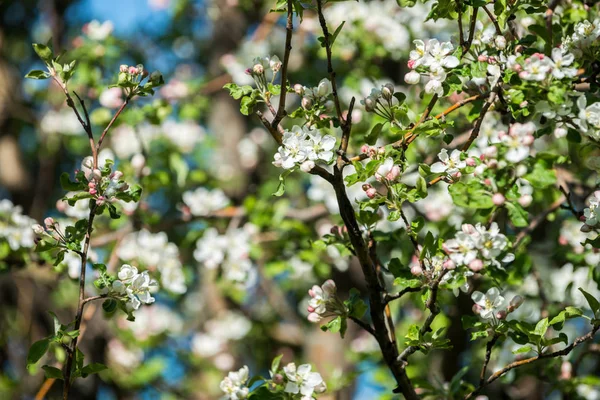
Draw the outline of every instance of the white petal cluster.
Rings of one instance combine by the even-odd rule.
[[[588,106],[586,97],[583,95],[578,98],[577,103],[579,110],[578,117],[576,121],[584,134],[595,140],[600,140],[600,102],[596,102]]]
[[[582,228],[582,231],[587,232],[592,229],[596,227],[600,221],[600,208],[599,210],[600,202],[600,191],[596,191],[593,195],[589,200],[589,207],[584,209],[585,224]]]
[[[249,375],[249,370],[247,366],[244,366],[237,371],[232,371],[228,373],[228,376],[223,379],[220,384],[220,388],[225,394],[225,399],[230,400],[242,400],[247,398],[249,394],[249,388],[245,385],[248,383]]]
[[[308,292],[311,298],[308,303],[308,321],[315,323],[320,322],[322,318],[326,316],[328,311],[336,310],[336,293],[337,289],[334,280],[327,280],[322,286],[314,285]]]
[[[291,131],[286,131],[283,136],[282,143],[274,157],[273,165],[286,169],[292,169],[300,165],[304,171],[312,169],[317,161],[331,162],[334,154],[333,149],[337,140],[333,136],[324,134],[318,129],[314,129],[304,126],[305,127],[294,126]],[[301,165],[307,163],[304,167]]]
[[[410,52],[410,58],[408,65],[412,71],[406,74],[405,78],[405,82],[409,84],[418,84],[422,74],[416,70],[421,69],[429,73],[429,80],[424,88],[427,93],[434,93],[439,96],[443,96],[443,89],[442,84],[445,80],[447,75],[446,70],[454,68],[458,66],[459,62],[458,58],[452,55],[454,48],[450,42],[440,42],[436,39],[430,39],[426,44],[421,40],[414,40],[416,48]]]
[[[183,267],[179,258],[179,249],[174,243],[170,243],[165,232],[152,233],[147,230],[143,229],[140,231],[131,233],[124,237],[116,253],[120,259],[129,262],[136,261],[147,268],[157,268],[161,275],[160,279],[162,287],[171,292],[180,294],[186,292],[187,288],[183,271]]]
[[[16,206],[8,199],[4,199],[0,201],[0,241],[6,240],[10,248],[15,251],[21,248],[30,248],[34,246],[34,240],[35,236],[31,226],[37,222],[29,217],[22,214],[22,207]]]
[[[477,291],[472,293],[471,297],[477,307],[478,314],[481,318],[486,320],[495,318],[496,313],[500,311],[505,308],[505,298],[501,296],[500,291],[494,287],[490,289],[484,294],[484,293]]]
[[[447,253],[456,266],[466,266],[475,272],[478,272],[485,267],[492,265],[500,268],[502,264],[497,259],[501,254],[507,252],[510,248],[510,243],[504,234],[500,233],[497,223],[493,222],[488,230],[481,223],[474,226],[470,224],[463,224],[461,231],[457,232],[455,238],[449,240],[444,243],[444,248]],[[514,257],[513,253],[508,253],[502,258],[501,262],[506,263],[512,261]]]
[[[435,163],[431,166],[431,172],[436,173],[445,173],[451,175],[455,175],[467,166],[465,160],[461,160],[461,156],[462,152],[459,150],[453,150],[449,156],[446,149],[442,149],[438,155],[440,161]]]
[[[91,39],[97,41],[102,41],[106,39],[112,33],[114,29],[114,24],[110,21],[105,21],[101,23],[97,20],[93,20],[86,24],[82,29],[85,34]]]
[[[311,372],[312,367],[308,364],[303,364],[297,367],[294,363],[288,363],[283,369],[287,382],[284,392],[294,394],[301,394],[300,400],[311,400],[314,393],[322,393],[327,389],[321,375],[317,372]]]
[[[192,339],[191,348],[193,353],[199,357],[208,358],[223,354],[227,347],[228,342],[242,339],[248,334],[253,324],[243,315],[237,312],[231,311],[225,311],[204,324],[204,331],[195,334]]]
[[[190,213],[194,216],[205,216],[209,215],[213,212],[225,208],[229,203],[229,199],[221,189],[215,189],[211,190],[203,187],[200,187],[192,191],[185,191],[182,196],[184,204],[189,208]]]
[[[214,228],[210,228],[206,230],[202,238],[197,241],[194,253],[194,258],[206,268],[213,269],[221,267],[223,272],[223,278],[230,281],[240,283],[245,283],[254,273],[254,265],[250,257],[251,243],[256,232],[256,227],[251,224],[247,224],[242,228],[235,229],[227,231],[223,236]]]
[[[600,36],[600,19],[597,19],[592,22],[586,20],[575,25],[574,33],[569,37],[565,38],[563,42],[563,47],[573,52],[575,56],[580,57],[589,50],[590,47],[598,45],[598,39]]]
[[[530,153],[530,149],[535,139],[533,135],[536,129],[534,122],[528,122],[524,124],[516,123],[511,126],[507,134],[501,136],[501,143],[509,148],[505,155],[506,160],[515,163],[522,161],[528,157]]]
[[[123,264],[118,273],[118,279],[114,281],[109,291],[109,295],[123,298],[126,302],[126,306],[129,311],[138,310],[141,304],[151,304],[156,300],[150,295],[158,289],[158,284],[155,280],[150,278],[148,271],[138,272],[137,268],[127,264]]]

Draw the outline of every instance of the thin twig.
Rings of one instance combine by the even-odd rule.
[[[97,143],[96,148],[94,155],[94,168],[98,168],[98,152],[99,152],[104,139],[107,134],[109,130],[130,101],[131,97],[131,94],[126,97],[124,102],[117,111],[102,133]]]
[[[385,297],[385,302],[388,303],[394,300],[399,299],[408,293],[419,292],[423,289],[420,287],[408,287],[395,294],[386,294]]]
[[[292,48],[291,43],[293,31],[293,0],[288,0],[287,3],[286,41],[285,42],[284,58],[282,62],[281,75],[281,90],[280,92],[278,109],[274,116],[272,123],[272,127],[276,129],[279,124],[286,114],[285,108],[287,92],[287,73],[290,55]]]
[[[489,340],[486,346],[486,352],[484,361],[480,375],[480,381],[479,385],[481,386],[484,384],[487,368],[490,360],[493,347],[497,341],[499,337],[496,333],[495,333],[490,341]]]
[[[357,318],[352,316],[348,316],[348,318],[352,320],[354,322],[364,330],[370,334],[374,336],[375,336],[375,333],[372,327],[368,324]]]
[[[542,354],[526,359],[513,362],[496,372],[481,384],[472,392],[465,397],[465,400],[470,399],[481,391],[486,386],[490,384],[511,370],[534,362],[543,359],[552,358],[567,355],[578,345],[592,339],[596,333],[600,329],[600,325],[595,325],[592,330],[592,331],[585,335],[577,338],[573,343],[561,350],[550,353]]]

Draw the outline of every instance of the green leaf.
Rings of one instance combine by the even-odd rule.
[[[330,35],[330,47],[332,47],[338,35],[341,31],[346,21],[342,21],[342,22],[336,29],[332,35]]]
[[[50,311],[47,312],[53,317],[54,329],[53,333],[55,335],[61,330],[62,326],[58,318],[54,312]]]
[[[509,217],[512,223],[517,227],[524,227],[528,225],[528,214],[525,210],[520,204],[516,204],[511,202],[506,202],[505,205],[508,211]]]
[[[534,334],[539,336],[542,337],[544,336],[549,326],[549,323],[548,318],[544,318],[537,323],[534,330]]]
[[[278,197],[282,196],[285,192],[285,178],[293,171],[291,170],[285,170],[279,177],[279,184],[277,189],[275,193],[272,195]]]
[[[62,380],[63,378],[63,374],[61,370],[55,367],[54,367],[46,365],[42,366],[42,368],[45,372],[45,377],[48,379],[58,379]]]
[[[533,187],[541,189],[554,185],[556,182],[556,176],[555,171],[550,168],[545,161],[541,160],[534,165],[532,172],[524,176],[524,180],[525,179],[530,182]]]
[[[50,75],[47,71],[37,70],[33,70],[31,71],[25,75],[25,78],[40,80],[49,79]]]
[[[371,130],[368,135],[365,136],[365,143],[369,144],[370,145],[374,145],[377,141],[381,133],[384,124],[382,123],[377,123]]]
[[[34,364],[38,362],[47,351],[49,347],[50,342],[50,338],[45,338],[32,344],[29,350],[27,357],[27,365],[29,366]]]
[[[532,350],[531,346],[523,346],[511,352],[514,354],[521,354],[529,352]]]
[[[37,54],[46,64],[50,64],[52,62],[53,54],[52,50],[47,46],[46,45],[34,43],[35,44],[32,44],[34,50]]]
[[[283,354],[281,354],[274,358],[271,365],[271,369],[270,370],[275,373],[279,368],[280,363],[283,356]]]
[[[600,310],[600,302],[590,294],[581,288],[581,287],[577,289],[583,294],[587,301],[590,306],[591,310],[593,311],[594,315]]]
[[[74,182],[70,180],[70,176],[67,172],[63,172],[60,177],[60,182],[63,189],[67,191],[74,191],[81,190],[85,185],[79,182]]]
[[[101,363],[92,363],[87,365],[81,369],[81,374],[83,378],[87,377],[88,375],[100,372],[107,369],[107,366]]]
[[[461,207],[480,209],[486,209],[491,208],[494,206],[491,195],[490,195],[488,190],[479,182],[475,180],[473,180],[468,183],[459,182],[449,185],[448,190],[455,204]]]

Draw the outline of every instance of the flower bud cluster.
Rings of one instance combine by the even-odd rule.
[[[129,190],[129,186],[122,178],[124,174],[120,171],[111,171],[111,164],[106,165],[102,170],[93,167],[93,161],[92,157],[87,157],[82,161],[81,169],[87,182],[87,190],[92,197],[96,200],[97,205],[101,206],[108,202],[113,202],[118,194]],[[81,181],[81,176],[75,176]]]
[[[379,89],[373,88],[368,96],[360,102],[364,105],[366,112],[372,112],[391,122],[395,120],[394,113],[392,109],[395,88],[393,84],[387,83]]]
[[[259,90],[264,93],[269,91],[267,74],[268,70],[272,72],[270,82],[272,85],[277,74],[281,69],[282,63],[276,55],[273,56],[257,57],[253,60],[253,65],[251,68],[247,68],[245,72],[253,78]]]
[[[125,73],[129,75],[133,78],[141,77],[142,78],[148,76],[148,71],[143,68],[145,67],[141,64],[136,65],[138,66],[127,66],[129,65],[122,64],[119,69],[120,73]]]
[[[597,228],[600,220],[600,208],[599,210],[600,202],[600,191],[595,191],[589,201],[589,207],[585,208],[583,216],[584,224],[581,228],[581,232],[589,232],[592,230]]]
[[[311,88],[297,84],[294,87],[294,91],[300,96],[302,96],[301,105],[305,110],[314,109],[319,109],[320,107],[324,107],[326,111],[332,111],[334,107],[334,104],[332,100],[328,99],[333,92],[331,81],[327,78],[323,78],[316,87]]]
[[[309,322],[317,323],[326,317],[338,315],[344,315],[348,312],[347,308],[337,296],[337,289],[334,280],[327,280],[321,287],[315,285],[308,291],[310,298],[307,309],[309,313],[308,318]]]

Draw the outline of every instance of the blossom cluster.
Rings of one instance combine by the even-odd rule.
[[[487,320],[493,319],[498,320],[502,320],[506,318],[508,314],[514,311],[521,306],[524,300],[521,296],[518,295],[512,298],[509,304],[506,304],[506,300],[500,293],[499,288],[493,287],[488,290],[485,294],[478,291],[474,291],[471,296],[472,300],[475,302],[473,309],[475,313],[479,315],[482,319]]]
[[[285,131],[282,140],[282,144],[278,149],[274,156],[273,164],[286,170],[290,170],[298,166],[304,171],[308,172],[314,168],[316,162],[321,161],[328,163],[332,161],[334,154],[333,150],[337,140],[332,136],[327,134],[323,134],[321,130],[315,128],[294,126],[291,131]]]
[[[99,169],[94,167],[93,157],[89,156],[82,160],[81,169],[87,181],[87,190],[91,197],[95,199],[98,206],[102,206],[106,203],[114,202],[118,193],[125,192],[130,186],[122,179],[123,175],[121,171],[116,170],[108,174],[104,173]],[[110,164],[107,164],[105,168],[110,169]]]
[[[139,231],[130,233],[123,238],[117,249],[117,254],[120,259],[129,262],[135,261],[140,264],[149,269],[157,269],[160,273],[160,277],[161,285],[166,289],[174,293],[180,294],[186,292],[187,288],[183,271],[183,267],[179,258],[179,248],[173,243],[169,242],[166,233],[162,232],[152,233],[147,230],[143,229]]]
[[[205,231],[203,236],[197,241],[194,256],[195,260],[209,269],[215,269],[220,266],[223,272],[223,276],[226,280],[237,283],[245,283],[255,274],[254,265],[250,257],[250,253],[252,238],[257,232],[256,226],[247,223],[243,228],[231,229],[222,235],[214,228],[209,228]]]
[[[11,250],[15,251],[21,248],[30,248],[34,246],[34,235],[31,228],[35,221],[31,218],[22,214],[22,208],[13,204],[9,199],[0,200],[0,240],[6,240]]]
[[[150,295],[158,289],[158,283],[148,275],[148,271],[144,271],[139,274],[137,268],[127,264],[123,264],[118,272],[118,279],[112,282],[112,287],[106,287],[102,290],[103,294],[113,297],[119,298],[124,300],[128,311],[138,310],[141,304],[152,304],[156,300]]]
[[[184,213],[188,213],[194,216],[208,216],[213,212],[225,208],[229,203],[229,199],[221,189],[214,189],[212,190],[202,187],[197,188],[197,189],[184,192],[182,198],[185,205]]]
[[[298,84],[294,85],[294,90],[298,95],[302,96],[301,104],[303,108],[308,109],[318,105],[324,105],[328,109],[333,109],[333,103],[331,100],[327,100],[333,91],[332,85],[330,80],[326,78],[323,78],[316,87],[311,88]]]
[[[588,106],[586,97],[583,95],[577,99],[577,106],[579,110],[578,118],[574,120],[585,134],[596,141],[600,141],[600,102],[596,102]]]
[[[314,395],[323,393],[328,389],[325,383],[319,372],[313,372],[310,364],[304,364],[297,366],[292,362],[284,366],[281,374],[277,371],[271,371],[272,379],[267,381],[269,390],[274,391],[282,391],[287,394],[287,398],[298,400],[312,400]],[[220,382],[220,388],[227,400],[239,400],[246,399],[250,393],[248,386],[249,380],[249,368],[244,366],[237,371],[232,371]]]
[[[570,67],[575,59],[573,54],[564,52],[562,48],[553,48],[550,58],[541,53],[536,53],[525,59],[523,65],[519,64],[514,64],[512,68],[519,72],[519,77],[527,81],[535,81],[540,82],[545,80],[550,76],[556,79],[571,78],[577,76],[577,68]]]
[[[588,52],[591,47],[598,46],[598,39],[600,36],[600,19],[597,19],[592,22],[585,20],[576,24],[572,35],[564,39],[563,43],[563,47],[571,51],[575,56],[580,57]]]
[[[598,223],[600,222],[600,208],[599,210],[600,202],[600,191],[595,191],[589,200],[589,207],[584,209],[584,218],[585,222],[580,231],[587,232],[597,228]]]
[[[270,70],[272,73],[270,83],[272,84],[277,74],[282,67],[282,63],[278,57],[275,54],[274,56],[258,57],[254,58],[252,68],[246,69],[245,73],[253,78],[258,88],[262,92],[268,92],[269,89],[266,72]]]
[[[328,280],[321,286],[315,285],[308,291],[310,298],[307,309],[309,313],[308,318],[309,322],[317,323],[326,317],[345,314],[347,312],[347,308],[337,296],[337,289],[334,280]]]
[[[510,249],[510,243],[505,235],[501,234],[497,222],[493,222],[487,230],[481,223],[474,226],[470,224],[463,224],[461,231],[457,232],[455,238],[448,240],[444,243],[443,247],[455,266],[466,266],[474,272],[479,272],[484,268],[490,266],[501,267],[503,263],[511,262],[514,258],[514,254],[508,252]],[[496,259],[504,253],[506,253],[500,261]]]
[[[446,70],[454,68],[459,65],[459,61],[457,57],[452,55],[454,48],[450,42],[440,42],[436,39],[430,39],[426,44],[421,40],[415,40],[414,43],[417,49],[410,51],[410,59],[407,66],[412,70],[405,75],[405,82],[409,84],[418,84],[421,78],[421,72],[429,74],[429,80],[425,87],[426,93],[434,93],[439,96],[443,96],[443,89],[442,84],[446,79],[447,75]]]

